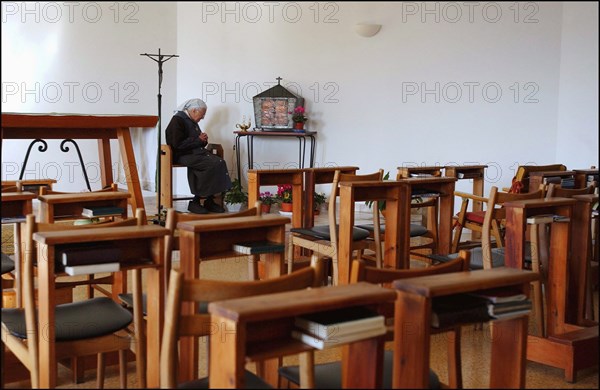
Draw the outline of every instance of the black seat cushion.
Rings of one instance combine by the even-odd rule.
[[[339,389],[342,387],[341,378],[341,361],[326,363],[316,364],[314,368],[315,382],[315,388],[322,389]],[[384,355],[383,380],[383,388],[388,389],[392,389],[393,355],[393,351],[385,350]],[[299,366],[284,366],[279,369],[279,374],[291,382],[299,385]],[[430,369],[429,380],[429,386],[433,389],[440,389],[440,384],[439,379],[435,372]]]
[[[126,304],[126,307],[133,308],[133,295],[130,293],[123,293],[119,294],[119,298],[122,302]],[[204,314],[208,314],[208,302],[199,302],[199,313]],[[147,315],[147,298],[146,294],[142,294],[142,299],[143,315]]]
[[[312,228],[292,228],[290,231],[294,233],[297,233],[325,240],[331,240],[329,225],[323,225],[321,226],[316,226]],[[368,238],[370,234],[367,230],[356,227],[353,227],[352,238],[353,236],[353,241],[359,241]],[[339,232],[339,225],[336,225],[336,230],[337,228]]]
[[[469,250],[471,254],[470,265],[470,270],[476,270],[483,269],[483,252],[481,247],[477,247]],[[492,248],[492,268],[501,267],[505,266],[505,248]],[[441,262],[447,262],[458,257],[459,253],[453,253],[455,254],[441,255],[432,254],[426,256],[432,259]],[[528,242],[526,246],[525,263],[531,263],[531,247]]]
[[[4,274],[12,271],[15,269],[15,265],[14,260],[12,260],[9,256],[4,253],[1,253],[1,273]]]
[[[272,387],[262,379],[251,372],[245,369],[245,374],[244,378],[245,382],[245,388],[250,389],[271,389]],[[209,378],[205,377],[200,379],[187,382],[178,385],[177,388],[186,389],[209,389]]]
[[[410,236],[413,237],[417,237],[425,235],[428,231],[426,227],[422,225],[418,224],[410,224]],[[374,230],[374,225],[372,224],[368,224],[364,225],[357,225],[358,228],[364,229],[370,231],[368,232],[373,232]],[[381,224],[380,227],[380,231],[381,233],[385,233],[385,224]]]
[[[56,341],[78,340],[97,337],[110,334],[127,327],[133,320],[132,314],[127,310],[112,300],[106,297],[101,297],[83,301],[58,305],[55,310],[56,326]],[[13,335],[23,339],[27,339],[24,309],[2,309],[2,321]]]

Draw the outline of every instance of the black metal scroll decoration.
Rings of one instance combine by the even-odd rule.
[[[86,170],[80,150],[78,144],[72,139],[66,139],[61,142],[60,147],[61,151],[66,153],[70,150],[68,146],[65,145],[65,143],[70,142],[75,146],[82,169],[87,188],[91,192],[91,188]]]
[[[47,142],[41,139],[35,139],[35,140],[31,142],[26,152],[19,178],[19,180],[22,180],[26,169],[25,170],[28,161],[31,150],[36,143],[40,142],[43,144],[37,147],[40,152],[46,152],[48,148]]]

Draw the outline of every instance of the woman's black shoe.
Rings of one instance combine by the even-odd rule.
[[[212,198],[207,198],[204,203],[204,208],[210,212],[215,213],[224,213],[225,209],[221,206],[216,203]]]
[[[198,214],[208,214],[209,212],[207,209],[198,203],[196,202],[190,201],[188,205],[188,211]]]

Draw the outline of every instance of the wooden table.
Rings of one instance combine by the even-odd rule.
[[[151,128],[157,126],[158,116],[142,115],[95,115],[73,114],[37,114],[15,113],[2,113],[1,122],[1,136],[2,142],[7,139],[97,139],[101,171],[101,184],[103,188],[113,183],[112,164],[110,149],[110,139],[118,139],[121,155],[123,160],[128,190],[133,195],[130,201],[133,210],[144,207],[143,197],[129,128]]]
[[[291,221],[293,227],[298,228],[302,227],[304,200],[303,188],[304,182],[304,169],[276,169],[258,170],[250,169],[248,172],[248,206],[253,208],[260,195],[260,187],[268,185],[289,184],[292,186],[292,206],[293,208]]]
[[[14,223],[13,238],[14,247],[15,277],[14,287],[16,296],[16,307],[22,307],[21,292],[21,287],[20,283],[21,279],[21,222],[25,222],[25,216],[32,213],[32,200],[36,198],[36,193],[25,192],[10,192],[1,194],[1,212],[2,224]]]
[[[410,216],[410,189],[408,185],[399,181],[367,181],[363,182],[341,182],[339,191],[340,201],[338,256],[338,285],[348,284],[350,280],[350,270],[352,258],[352,231],[354,224],[355,202],[369,200],[386,200],[386,238],[384,244],[384,264],[393,268],[409,268]],[[408,203],[408,209],[404,206]]]
[[[575,188],[583,188],[587,187],[588,183],[588,176],[594,176],[596,177],[596,181],[598,180],[599,170],[597,169],[574,169],[575,175]]]
[[[147,387],[159,388],[159,356],[164,314],[164,236],[169,232],[164,227],[151,225],[142,226],[99,228],[93,228],[75,231],[34,232],[33,238],[38,244],[38,259],[47,259],[47,261],[38,261],[38,297],[39,302],[38,321],[38,329],[45,333],[39,338],[40,368],[40,388],[55,388],[57,383],[57,363],[55,353],[55,327],[47,325],[56,323],[54,309],[56,305],[55,296],[55,257],[58,252],[72,244],[78,243],[110,241],[120,248],[123,254],[120,270],[146,269],[145,275],[147,302],[146,326],[147,342]]]
[[[54,179],[31,179],[33,180],[26,179],[21,180],[14,180],[2,181],[2,186],[16,186],[18,181],[22,186],[22,190],[32,192],[38,195],[40,187],[45,187],[51,190],[53,186],[57,181]]]
[[[594,194],[588,194],[586,195],[576,195],[572,197],[578,202],[573,207],[571,242],[572,254],[569,263],[569,294],[568,299],[569,305],[566,317],[567,322],[585,326],[589,326],[598,325],[598,321],[590,321],[594,318],[593,295],[591,269],[590,265],[593,258],[592,213],[592,206],[599,201],[599,196]]]
[[[556,222],[551,225],[550,252],[548,268],[548,280],[546,284],[546,321],[547,337],[528,336],[527,359],[550,366],[564,369],[566,381],[575,382],[577,370],[593,366],[598,364],[598,326],[584,327],[571,324],[566,321],[568,308],[570,304],[567,300],[570,288],[577,288],[569,285],[569,276],[571,243],[570,236],[572,223],[578,223],[573,218],[573,208],[578,200],[565,198],[551,198],[509,202],[505,203],[506,214],[505,255],[505,267],[523,268],[525,256],[525,234],[527,218],[537,215],[552,214],[571,218],[570,222]]]
[[[437,254],[450,254],[452,239],[452,232],[454,205],[454,193],[456,178],[448,177],[431,177],[429,178],[412,178],[398,180],[409,185],[411,190],[411,194],[421,190],[431,191],[439,193],[438,200],[439,215],[438,216],[438,239]],[[411,199],[407,199],[404,203],[404,207],[408,210],[408,215],[410,215],[410,207]],[[410,221],[408,224],[408,232],[410,232]],[[387,236],[387,219],[386,221],[386,238]],[[409,236],[408,242],[411,241]]]
[[[294,137],[298,139],[299,143],[299,161],[298,168],[304,168],[304,160],[306,144],[306,138],[308,137],[310,141],[310,167],[313,167],[314,163],[315,147],[316,141],[315,137],[316,131],[307,131],[305,130],[301,132],[291,131],[233,131],[236,136],[235,140],[238,175],[238,179],[241,179],[240,152],[240,137],[247,137],[248,161],[248,169],[253,169],[253,153],[254,137],[275,138],[290,138]]]
[[[461,272],[403,279],[394,282],[393,287],[399,292],[396,302],[394,326],[395,330],[394,339],[393,388],[428,388],[430,352],[431,312],[432,298],[473,292],[485,289],[508,287],[517,289],[528,295],[530,282],[538,279],[538,274],[533,272],[506,268]],[[528,315],[523,315],[513,319],[497,320],[491,328],[492,336],[490,379],[490,388],[525,388],[525,370],[526,360]]]
[[[267,215],[204,220],[177,223],[177,228],[180,233],[180,270],[185,273],[185,279],[192,280],[200,278],[200,261],[246,256],[232,250],[233,244],[243,242],[267,240],[278,243],[285,243],[285,225],[290,222],[289,218],[272,214]],[[183,337],[180,342],[180,361],[189,362],[180,366],[179,382],[188,381],[196,377],[198,366],[198,359],[197,340],[191,337]],[[284,273],[284,260],[285,252],[265,254],[265,278],[278,277]],[[195,309],[193,303],[188,302],[183,304],[182,309],[184,313],[193,313]]]
[[[317,288],[215,302],[208,304],[213,322],[218,325],[210,337],[210,388],[244,388],[244,367],[247,360],[259,360],[295,354],[311,350],[311,347],[291,337],[295,317],[309,313],[333,310],[348,307],[367,306],[377,309],[395,300],[396,295],[394,291],[367,283],[360,283],[351,285]],[[343,372],[342,384],[343,388],[380,388],[382,379],[384,335],[348,344],[343,354],[342,365],[346,368]]]
[[[355,166],[343,166],[337,167],[332,167],[308,168],[304,170],[304,188],[305,190],[303,208],[304,208],[303,223],[302,227],[308,228],[314,226],[314,196],[317,184],[332,184],[335,173],[338,169],[341,173],[348,174],[356,174],[356,172],[359,168]]]
[[[256,170],[252,169],[248,170],[248,207],[252,207],[258,199],[260,195],[260,187],[268,185],[288,184],[292,184],[292,200],[293,204],[292,227],[297,228],[303,227],[306,228],[314,226],[314,202],[315,186],[318,184],[332,183],[335,171],[339,170],[343,173],[348,173],[355,174],[359,167],[351,166],[343,166],[341,167],[327,167],[296,169],[270,169]]]
[[[395,181],[340,182],[340,211],[338,257],[338,264],[339,284],[345,284],[349,282],[352,253],[351,247],[352,241],[352,228],[354,224],[354,218],[355,202],[370,200],[386,200],[386,236],[384,244],[384,263],[387,267],[408,269],[410,265],[410,232],[412,192],[416,189],[425,189],[438,192],[439,209],[438,254],[448,254],[450,251],[454,185],[456,179],[444,177],[420,178],[403,179]]]
[[[55,220],[62,219],[81,219],[83,208],[90,206],[94,207],[109,206],[119,207],[123,209],[122,218],[127,218],[127,200],[131,197],[131,193],[121,192],[100,192],[94,193],[84,192],[82,193],[41,195],[37,197],[40,202],[39,215],[39,221],[45,223],[54,223]]]

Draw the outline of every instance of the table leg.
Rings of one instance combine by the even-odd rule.
[[[312,135],[310,135],[311,148],[310,157],[310,167],[312,168],[314,167],[315,151],[315,145],[316,141],[314,136]]]
[[[525,380],[526,358],[528,316],[522,316],[514,319],[493,322],[491,328],[491,336],[492,340],[491,353],[490,388],[525,388]]]
[[[100,162],[100,168],[101,182],[102,188],[109,186],[114,182],[112,168],[112,162],[110,148],[110,139],[104,138],[106,139],[98,139],[98,150]]]
[[[429,379],[431,300],[421,296],[399,291],[395,305],[393,377],[392,384],[393,388],[428,388]]]
[[[237,177],[240,181],[241,183],[241,176],[240,157],[240,135],[238,134],[235,139],[236,158],[237,166]]]
[[[132,195],[130,199],[131,206],[134,213],[137,208],[145,208],[139,179],[135,159],[129,128],[118,128],[117,132],[121,153],[123,160],[125,174],[127,182],[128,190]]]

